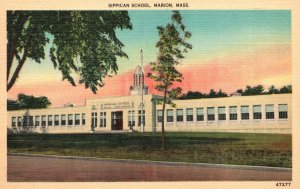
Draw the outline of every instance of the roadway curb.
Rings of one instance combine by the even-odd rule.
[[[45,157],[50,158],[69,159],[82,160],[99,161],[108,161],[124,163],[139,163],[156,164],[161,165],[188,166],[199,166],[203,167],[220,168],[235,169],[256,170],[272,171],[281,172],[291,172],[293,168],[276,167],[258,166],[242,165],[222,164],[201,163],[180,162],[157,161],[142,160],[126,159],[103,158],[92,157],[72,156],[49,155],[36,154],[16,153],[8,153],[7,155],[19,156],[36,157]]]

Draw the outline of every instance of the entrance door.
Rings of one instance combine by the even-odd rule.
[[[123,130],[123,113],[122,111],[118,111],[116,112],[112,112],[111,115],[111,122],[112,130]]]

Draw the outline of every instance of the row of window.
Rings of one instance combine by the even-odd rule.
[[[73,126],[74,124],[77,126],[81,125],[85,125],[85,114],[83,113],[81,114],[67,114],[55,115],[44,115],[30,116],[16,117],[12,117],[12,125],[13,127],[18,126],[59,126],[59,125],[63,126],[67,125],[69,126]],[[81,120],[80,118],[81,116]]]
[[[98,113],[96,112],[92,112],[91,115],[91,125],[93,128],[97,127],[98,124],[97,123],[98,117]],[[106,127],[107,123],[106,125],[106,112],[100,112],[100,127]]]
[[[134,127],[135,125],[135,112],[134,110],[130,110],[129,112],[128,110],[128,127]],[[138,126],[141,126],[142,120],[141,110],[138,110]],[[143,110],[143,125],[145,125],[145,110]]]
[[[287,104],[279,104],[278,107],[279,119],[288,119]],[[274,119],[274,105],[272,104],[268,104],[270,105],[266,105],[265,113],[266,115],[266,119]],[[250,106],[246,105],[240,107],[241,113],[241,119],[244,120],[249,120],[250,116],[249,115],[249,107]],[[261,105],[253,105],[253,119],[262,119]],[[237,120],[238,118],[237,110],[238,106],[230,106],[229,109],[229,120]],[[215,116],[215,107],[207,107],[207,120],[209,121],[213,121],[216,119]],[[218,107],[218,120],[222,121],[227,119],[226,114],[226,107]],[[196,121],[204,121],[204,108],[196,108]],[[186,121],[194,121],[194,109],[192,108],[187,108],[186,111]],[[176,122],[183,122],[183,109],[176,109]],[[167,109],[167,122],[174,122],[174,110],[172,109]],[[162,122],[162,110],[158,110],[157,113],[157,120],[158,122]]]
[[[135,126],[135,112],[134,110],[130,110],[129,112],[128,110],[128,126],[131,127]],[[98,112],[92,112],[91,115],[91,124],[93,128],[94,128],[98,127]],[[106,112],[99,112],[100,118],[100,123],[99,127],[105,127],[107,126],[107,123]],[[140,126],[142,121],[142,119],[141,110],[138,110],[138,126]],[[145,110],[143,110],[143,123],[145,126]]]

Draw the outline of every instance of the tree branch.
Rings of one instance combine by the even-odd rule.
[[[16,28],[12,27],[14,26],[10,26],[7,28],[11,28],[15,31],[9,31],[12,32],[8,34],[7,55],[7,83],[8,81],[10,72],[13,61],[15,55],[16,49],[15,45],[22,32],[23,27],[27,20],[28,16],[27,16],[20,14],[19,13],[20,17],[16,24]],[[8,20],[8,25],[11,24],[12,24],[12,20]]]
[[[11,89],[15,82],[18,76],[20,71],[24,64],[27,57],[28,52],[28,48],[29,47],[25,48],[23,55],[15,71],[7,85],[7,91],[9,91]]]

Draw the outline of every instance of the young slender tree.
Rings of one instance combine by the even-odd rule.
[[[181,93],[182,89],[178,87],[173,88],[174,82],[181,82],[183,78],[181,73],[176,69],[176,65],[179,65],[181,60],[184,58],[183,54],[188,52],[189,49],[192,49],[192,45],[185,41],[191,37],[191,32],[185,30],[185,26],[182,22],[182,17],[179,11],[172,11],[171,22],[164,26],[158,26],[159,40],[156,44],[156,46],[159,50],[158,56],[156,61],[150,63],[152,72],[147,75],[156,82],[155,89],[162,93],[163,98],[157,101],[163,105],[162,113],[163,111],[162,122],[162,148],[165,149],[165,132],[164,128],[165,112],[166,104],[175,105],[172,101],[173,99],[178,98]]]

